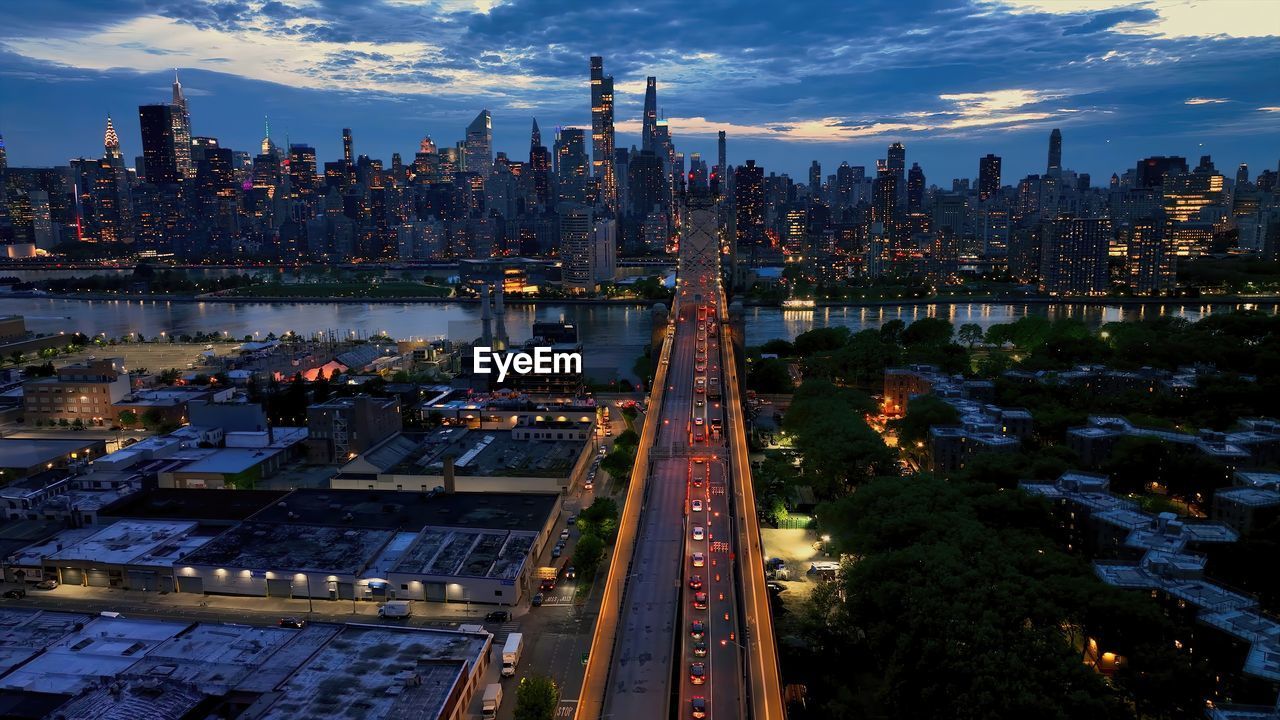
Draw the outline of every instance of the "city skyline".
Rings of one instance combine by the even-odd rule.
[[[0,40],[0,124],[12,166],[64,164],[71,157],[97,155],[107,112],[115,116],[126,163],[141,153],[138,131],[122,120],[135,106],[164,100],[176,65],[189,98],[193,135],[213,135],[229,148],[253,150],[261,140],[263,116],[270,117],[275,140],[308,143],[322,159],[341,156],[341,128],[353,128],[356,152],[388,160],[394,151],[407,157],[425,134],[444,147],[463,139],[469,121],[485,108],[493,114],[493,149],[521,158],[533,117],[552,133],[556,126],[589,127],[588,56],[601,53],[616,82],[617,147],[640,146],[646,76],[657,76],[658,112],[667,117],[678,149],[715,159],[717,130],[726,130],[731,165],[754,159],[767,170],[802,179],[815,158],[828,176],[841,161],[871,168],[891,141],[906,144],[908,166],[919,161],[931,185],[978,176],[978,159],[991,152],[1002,157],[1004,182],[1044,169],[1044,137],[1053,126],[1063,128],[1063,166],[1091,174],[1096,184],[1147,155],[1213,155],[1220,168],[1248,162],[1252,173],[1277,167],[1279,83],[1259,82],[1280,57],[1272,38],[1280,29],[1249,7],[1208,17],[1179,1],[1046,3],[1029,0],[933,4],[906,18],[870,3],[859,8],[857,33],[839,16],[813,29],[794,12],[771,8],[762,16],[808,52],[783,52],[778,38],[717,8],[720,31],[692,53],[682,33],[646,33],[648,46],[606,24],[585,38],[580,13],[543,7],[536,17],[519,1],[472,14],[388,3],[385,19],[343,15],[355,11],[319,3],[299,9],[274,2],[210,7],[178,3],[149,14],[125,4],[77,5],[74,14],[54,3],[23,10]],[[636,21],[682,26],[703,10],[656,5],[629,12]],[[431,51],[393,40],[394,19],[402,32],[435,21],[435,34],[454,43]],[[1011,38],[1007,52],[994,51],[981,64],[969,34],[996,31]],[[306,73],[269,55],[284,50],[317,60]],[[1043,38],[1038,45],[1011,41],[1034,34]],[[255,57],[234,55],[256,41]],[[820,47],[833,49],[827,61],[817,62]],[[659,59],[672,49],[682,49],[674,61]],[[520,50],[487,55],[496,46]]]

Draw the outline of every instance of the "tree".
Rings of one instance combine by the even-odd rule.
[[[912,398],[908,401],[907,410],[904,417],[897,421],[900,445],[912,446],[928,439],[930,427],[952,425],[959,423],[959,413],[954,407],[935,395],[929,394]]]
[[[944,345],[949,343],[953,334],[953,327],[950,322],[941,318],[933,318],[925,317],[913,322],[902,332],[901,341],[904,346],[910,347],[918,345]]]
[[[786,393],[794,391],[794,385],[786,362],[775,358],[770,358],[754,361],[747,373],[747,387],[759,393],[773,394]]]
[[[129,410],[125,410],[120,413],[118,420],[121,425],[127,428],[132,428],[138,421],[138,417],[135,411]]]
[[[639,445],[639,436],[634,430],[628,429],[619,434],[615,442],[615,448],[620,445],[633,450]]]
[[[560,701],[560,691],[552,679],[541,675],[531,675],[522,679],[517,689],[517,698],[514,716],[515,720],[553,720]]]
[[[144,427],[149,430],[155,430],[159,428],[164,421],[164,416],[158,409],[152,408],[145,411],[142,416],[142,422]]]
[[[841,326],[816,328],[801,334],[794,340],[794,350],[796,354],[803,357],[819,352],[832,351],[844,345],[848,340],[851,334],[848,328]]]
[[[760,351],[763,354],[774,354],[781,358],[793,356],[795,349],[793,344],[783,339],[779,339],[775,338],[766,342],[761,346]]]
[[[618,529],[619,509],[616,501],[610,498],[598,498],[589,506],[580,511],[577,520],[577,526],[583,535],[596,535],[610,544],[615,540]]]
[[[604,555],[605,543],[603,539],[593,534],[584,534],[580,537],[575,549],[572,561],[577,572],[582,574],[583,578],[591,578],[595,573]]]
[[[957,337],[960,341],[965,343],[971,348],[984,339],[985,334],[981,326],[975,323],[965,323],[959,328]]]

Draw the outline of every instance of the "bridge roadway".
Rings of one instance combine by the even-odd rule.
[[[705,206],[691,211],[678,262],[679,282],[668,335],[659,363],[648,415],[614,554],[576,714],[577,719],[657,720],[693,717],[694,704],[705,708],[705,717],[725,719],[752,717],[782,720],[781,695],[753,499],[736,485],[749,481],[741,412],[726,406],[737,401],[736,388],[722,387],[736,381],[723,292],[719,285],[719,249],[714,208]],[[753,567],[737,568],[738,544],[746,542]],[[744,655],[744,649],[769,655],[760,662]],[[703,637],[692,636],[694,620],[704,623]],[[694,684],[694,663],[699,663],[703,682]],[[705,592],[705,606],[694,602],[696,592]],[[703,304],[709,313],[700,317]]]

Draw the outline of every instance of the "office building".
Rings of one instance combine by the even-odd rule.
[[[376,398],[364,395],[350,397],[341,397],[307,407],[307,453],[309,463],[323,463],[346,462],[401,430],[403,423],[399,401],[394,398]]]
[[[1176,256],[1166,233],[1166,224],[1162,218],[1155,216],[1135,221],[1127,229],[1127,262],[1128,280],[1131,291],[1138,295],[1161,295],[1169,293],[1174,289],[1176,278]]]
[[[570,292],[580,294],[595,292],[594,272],[595,264],[593,256],[595,248],[593,231],[595,217],[591,208],[583,204],[575,203],[560,203],[557,210],[560,220],[560,254],[563,263],[562,272],[563,287]]]
[[[138,107],[143,151],[143,166],[141,170],[146,182],[157,185],[177,183],[183,176],[179,168],[177,160],[174,129],[174,106],[166,104],[152,104]]]
[[[980,159],[978,183],[978,193],[980,201],[986,201],[997,196],[1001,186],[1001,157],[993,154],[988,154]]]
[[[1052,175],[1061,173],[1062,167],[1062,135],[1060,130],[1056,128],[1051,131],[1049,142],[1046,174]]]
[[[593,175],[598,179],[600,186],[600,201],[603,206],[611,210],[616,209],[618,200],[618,183],[614,166],[615,156],[614,99],[613,76],[604,76],[602,56],[592,56],[590,60],[590,72],[592,119],[592,138],[593,142],[592,161]]]
[[[115,405],[130,393],[130,380],[121,358],[104,358],[60,367],[52,377],[29,379],[23,383],[24,422],[31,425],[52,424],[113,425],[120,419]]]
[[[487,109],[481,111],[467,127],[463,150],[463,171],[486,177],[490,174],[493,166],[492,132],[491,117]]]
[[[736,220],[736,241],[739,249],[750,249],[754,251],[767,245],[767,239],[765,233],[765,204],[763,168],[756,165],[755,160],[747,160],[745,165],[737,167],[734,174],[734,193]]]
[[[656,152],[657,136],[657,122],[658,116],[656,98],[656,78],[650,75],[646,80],[646,87],[642,125],[642,144],[641,149],[645,151]]]

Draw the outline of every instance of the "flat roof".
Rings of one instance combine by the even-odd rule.
[[[0,467],[13,468],[27,468],[60,460],[73,452],[80,453],[102,446],[105,441],[100,439],[87,439],[83,440],[69,439],[5,438],[0,438]]]
[[[83,626],[55,640],[25,664],[0,678],[0,687],[72,694],[99,683],[101,677],[119,675],[143,657],[152,648],[182,631],[189,623],[143,619],[94,617],[85,621],[85,616],[78,616]]]
[[[231,528],[186,557],[181,564],[221,568],[265,571],[318,571],[349,575],[359,573],[368,565],[394,535],[392,531],[375,529],[258,522],[250,520]]]
[[[27,609],[9,606],[0,608],[0,676],[5,675],[75,630],[76,624],[88,622],[90,616],[80,614]],[[14,687],[1,680],[0,687]]]
[[[402,554],[392,568],[392,572],[417,575],[460,576],[512,579],[517,577],[537,537],[535,532],[486,531],[436,527],[427,527],[419,534],[416,542]]]
[[[126,496],[104,508],[99,515],[107,517],[126,517],[151,519],[236,521],[245,519],[287,495],[289,491],[255,490],[166,489],[161,488],[140,491]]]
[[[398,433],[353,461],[343,468],[359,473],[362,466],[371,465],[380,473],[410,475],[441,475],[446,456],[455,457],[455,473],[459,476],[505,477],[512,476],[543,477],[567,477],[590,439],[515,439],[510,429],[470,429],[452,426],[427,433]],[[572,425],[563,425],[563,429],[579,430],[580,424],[575,421]],[[544,429],[553,431],[560,428],[553,425]]]
[[[177,473],[201,473],[234,474],[240,473],[267,462],[274,456],[285,450],[268,447],[266,448],[220,448],[201,458],[197,459],[182,467],[171,471]]]
[[[418,531],[429,525],[485,529],[540,531],[558,507],[561,495],[554,493],[440,493],[433,496],[424,493],[371,490],[342,490],[309,488],[295,490],[253,516],[252,520],[271,523],[322,524],[349,527]]]
[[[208,537],[198,539],[190,537],[198,524],[188,521],[138,520],[122,520],[103,527],[92,535],[46,556],[49,560],[58,562],[75,561],[113,565],[123,565],[139,563],[169,563],[174,555],[184,549],[191,549],[208,541]]]
[[[468,674],[481,663],[491,644],[492,636],[487,633],[468,633],[418,628],[350,624],[306,662],[281,689],[280,698],[260,717],[264,720],[329,720],[336,717],[391,718],[405,720],[434,720],[441,716],[457,685],[465,683]],[[515,703],[513,688],[507,702]]]
[[[1216,491],[1214,496],[1215,500],[1222,499],[1250,507],[1265,507],[1280,505],[1280,491],[1268,489],[1262,489],[1255,487],[1235,487]]]

